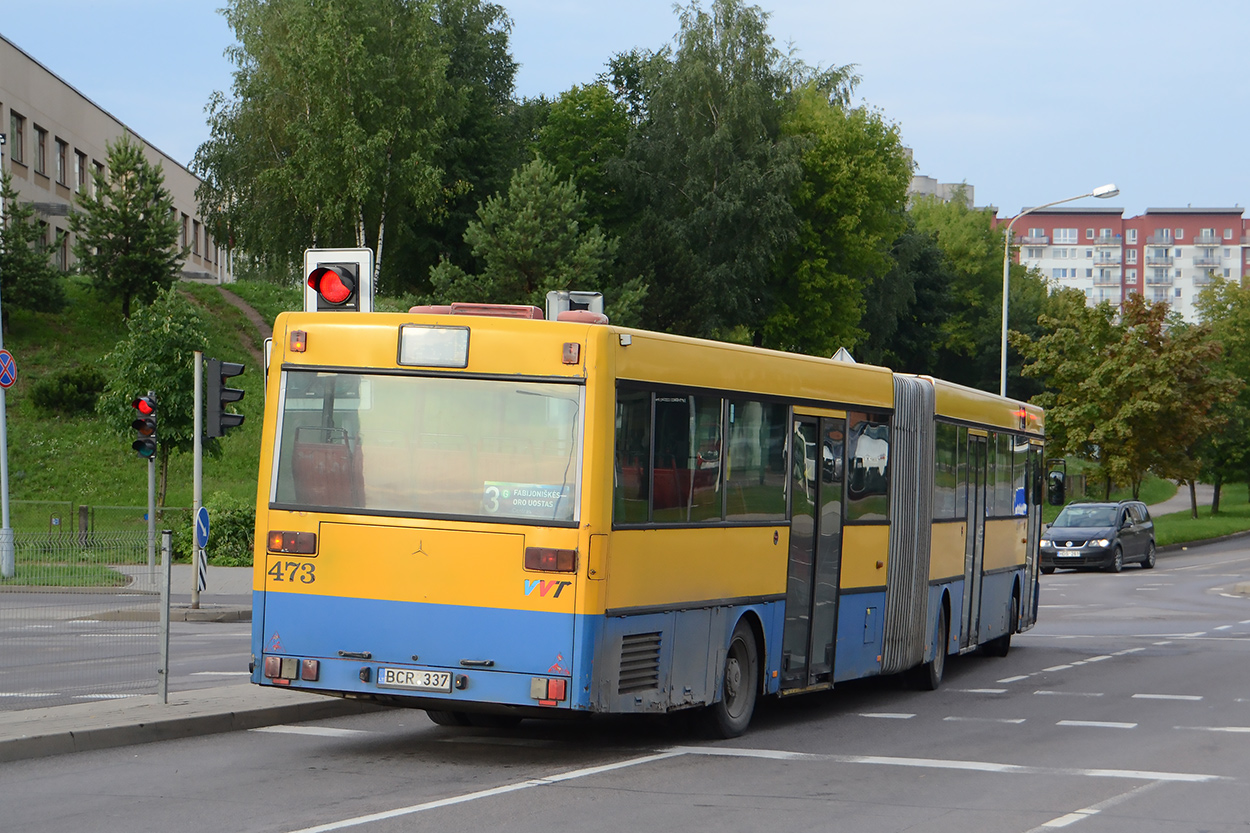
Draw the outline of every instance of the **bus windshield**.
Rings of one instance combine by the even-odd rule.
[[[278,447],[274,464],[270,498],[274,508],[309,509],[418,517],[458,517],[475,520],[564,523],[577,522],[581,448],[582,388],[576,384],[291,370],[283,372]]]

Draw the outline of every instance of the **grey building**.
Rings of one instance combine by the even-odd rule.
[[[163,153],[10,41],[0,35],[0,130],[7,134],[2,159],[21,201],[33,203],[46,227],[46,241],[58,241],[55,264],[64,271],[74,267],[68,215],[76,193],[93,187],[91,171],[106,169],[107,145],[127,134],[142,145],[149,162],[160,165],[181,224],[180,242],[191,250],[183,265],[183,278],[223,284],[232,280],[228,251],[211,238],[199,214],[195,192],[201,181],[180,163]]]

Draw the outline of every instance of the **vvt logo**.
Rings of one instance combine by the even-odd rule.
[[[554,593],[552,593],[552,598],[558,598],[563,589],[573,583],[569,581],[545,580],[533,579],[535,580],[524,579],[525,595],[530,597],[536,588],[540,595],[544,597],[554,588]]]

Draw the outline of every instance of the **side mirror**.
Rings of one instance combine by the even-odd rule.
[[[1049,473],[1048,488],[1048,502],[1053,506],[1061,506],[1065,501],[1065,480],[1063,472],[1053,470]]]

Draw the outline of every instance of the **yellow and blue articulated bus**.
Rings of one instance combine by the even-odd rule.
[[[1044,418],[1036,407],[931,379],[862,365],[616,327],[583,312],[548,322],[538,309],[455,305],[400,313],[283,313],[276,321],[268,373],[257,509],[253,623],[253,683],[424,709],[440,724],[505,724],[523,718],[701,709],[712,732],[729,737],[745,731],[758,697],[823,690],[856,678],[904,672],[925,689],[939,685],[947,655],[973,651],[1006,654],[1012,636],[1036,622]]]

